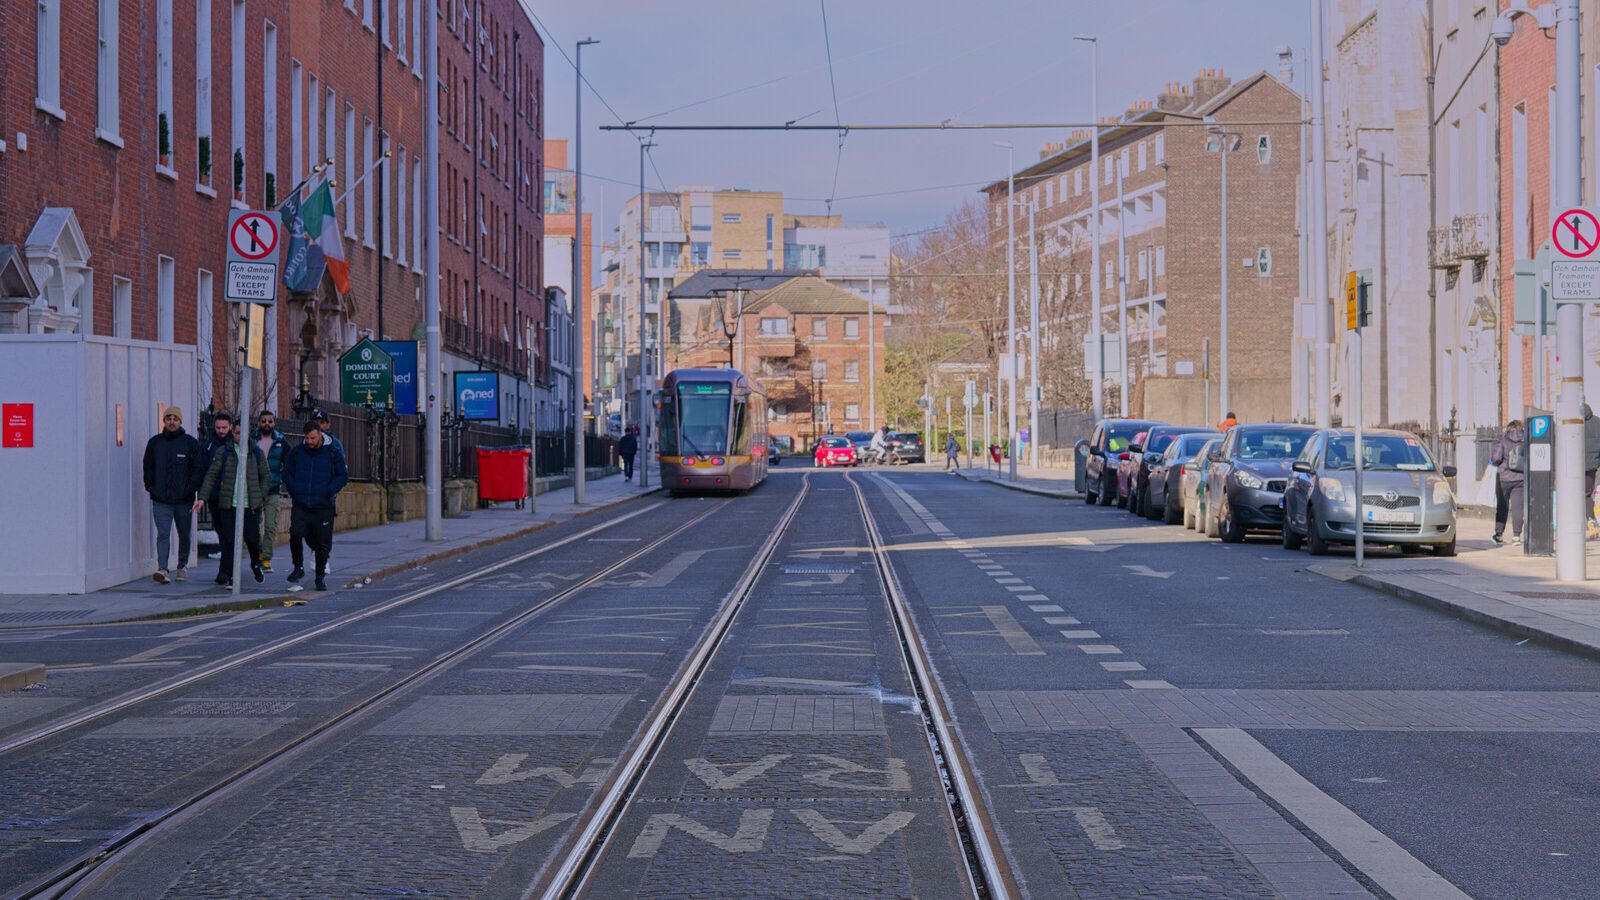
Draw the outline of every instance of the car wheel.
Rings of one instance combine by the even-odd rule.
[[[1196,530],[1196,518],[1195,511],[1187,504],[1185,504],[1182,511],[1182,522],[1185,530]]]
[[[1186,518],[1186,514],[1170,495],[1170,488],[1166,493],[1162,509],[1162,522],[1169,525],[1179,524]]]
[[[1085,504],[1093,506],[1098,502],[1098,494],[1086,486],[1085,497]]]
[[[1224,502],[1220,515],[1221,521],[1219,525],[1219,536],[1224,543],[1238,543],[1243,541],[1246,533],[1243,526],[1233,514],[1231,502]]]
[[[1218,526],[1216,512],[1209,502],[1208,502],[1203,519],[1204,521],[1203,531],[1206,537],[1211,538],[1215,538],[1220,536]]]
[[[1290,523],[1286,520],[1283,526],[1281,539],[1282,547],[1287,550],[1294,551],[1300,549],[1304,539],[1295,531]]]
[[[1457,554],[1457,547],[1456,540],[1452,539],[1451,541],[1445,544],[1440,544],[1433,546],[1434,554],[1439,557],[1455,557]]]
[[[1306,515],[1306,542],[1309,553],[1314,556],[1326,556],[1330,551],[1330,545],[1322,536],[1316,523],[1313,510],[1308,507]]]
[[[1110,506],[1115,498],[1116,490],[1115,481],[1113,477],[1108,489],[1105,478],[1102,475],[1101,486],[1101,490],[1098,497],[1098,502],[1101,507]]]

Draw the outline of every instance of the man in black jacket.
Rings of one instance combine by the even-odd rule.
[[[619,454],[623,462],[625,480],[631,482],[634,468],[634,460],[638,450],[638,440],[635,426],[629,426],[620,441],[618,446]]]
[[[174,578],[178,581],[187,581],[186,566],[189,558],[192,514],[190,509],[205,473],[201,463],[201,450],[198,441],[182,428],[182,410],[174,405],[163,412],[163,430],[148,441],[143,458],[143,485],[150,496],[156,533],[157,569],[153,577],[156,582],[165,584]],[[170,548],[170,533],[175,525],[179,539],[178,553],[171,577],[167,567]]]
[[[306,423],[304,440],[286,455],[283,468],[283,482],[292,500],[290,541],[293,569],[287,579],[295,583],[305,576],[303,542],[311,545],[315,561],[315,590],[326,591],[325,577],[328,557],[331,550],[336,513],[335,496],[349,480],[343,451],[325,436],[314,421]]]
[[[233,418],[227,411],[215,413],[212,420],[213,431],[211,435],[198,439],[200,443],[200,465],[202,482],[216,454],[222,450],[232,440]],[[218,532],[219,546],[221,542],[220,523],[221,518],[220,495],[221,486],[217,485],[205,496],[197,498],[205,502],[208,513],[208,517],[213,529]]]

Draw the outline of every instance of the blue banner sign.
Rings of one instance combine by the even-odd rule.
[[[456,411],[462,418],[470,420],[497,420],[499,416],[498,374],[493,372],[455,372],[454,377],[454,394],[456,401]]]
[[[397,414],[408,415],[418,414],[418,344],[414,341],[377,341],[377,345],[393,358],[393,394],[394,410]]]

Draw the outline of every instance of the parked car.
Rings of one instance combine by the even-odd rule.
[[[1226,434],[1215,461],[1207,469],[1205,534],[1231,543],[1242,541],[1249,530],[1280,531],[1283,519],[1282,498],[1292,463],[1316,429],[1311,426],[1272,424],[1235,425]]]
[[[1191,433],[1218,433],[1213,429],[1202,427],[1163,425],[1151,428],[1130,445],[1128,459],[1119,461],[1119,491],[1118,504],[1135,514],[1155,518],[1148,510],[1148,480],[1150,467],[1160,460],[1161,456],[1179,435]]]
[[[1132,492],[1130,481],[1133,471],[1134,460],[1138,459],[1142,454],[1140,450],[1148,432],[1142,430],[1131,439],[1125,452],[1119,453],[1115,467],[1116,473],[1115,477],[1116,489],[1113,505],[1126,510],[1129,505],[1129,498]]]
[[[1205,440],[1190,462],[1182,466],[1179,493],[1181,499],[1182,521],[1186,530],[1199,530],[1199,523],[1205,500],[1204,489],[1208,467],[1214,462],[1222,442],[1222,437],[1213,437]]]
[[[1129,453],[1128,448],[1138,434],[1163,423],[1143,420],[1105,419],[1097,423],[1090,439],[1085,467],[1086,503],[1109,506],[1117,496],[1118,465]]]
[[[817,467],[854,466],[858,464],[859,458],[855,447],[847,436],[830,435],[819,438],[814,453],[814,462]]]
[[[1183,513],[1183,502],[1181,483],[1187,468],[1204,445],[1217,438],[1218,433],[1209,429],[1173,435],[1149,466],[1143,491],[1137,495],[1139,510],[1148,518],[1161,520],[1168,524],[1178,524]]]
[[[848,431],[844,435],[854,447],[858,458],[865,458],[873,437],[873,431]]]
[[[926,461],[925,443],[922,435],[917,432],[891,432],[889,442],[890,452],[902,462],[908,463],[915,462],[920,463]]]
[[[1404,551],[1416,552],[1427,546],[1438,556],[1456,555],[1456,504],[1447,479],[1456,475],[1454,466],[1438,467],[1419,438],[1402,431],[1382,429],[1364,432],[1361,444],[1364,541],[1397,545]],[[1284,498],[1283,547],[1297,550],[1303,542],[1314,556],[1325,554],[1333,544],[1353,543],[1356,535],[1355,476],[1356,444],[1352,430],[1328,429],[1314,433],[1294,462]]]

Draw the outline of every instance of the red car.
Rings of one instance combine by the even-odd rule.
[[[843,436],[826,436],[818,440],[814,453],[814,462],[817,467],[842,466],[855,466],[859,462],[856,449],[849,439]]]

